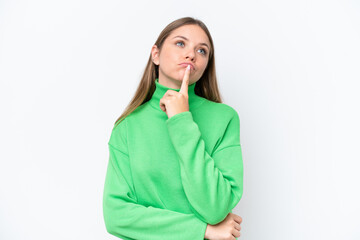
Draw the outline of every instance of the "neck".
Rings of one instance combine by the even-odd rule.
[[[155,83],[155,90],[150,100],[149,101],[150,105],[157,109],[165,114],[167,114],[161,110],[160,105],[160,100],[168,90],[171,90],[179,92],[181,88],[171,88],[163,85],[159,83],[158,78],[156,78]],[[189,110],[192,110],[199,106],[205,99],[195,94],[195,90],[196,82],[192,83],[193,84],[188,85],[188,94]]]

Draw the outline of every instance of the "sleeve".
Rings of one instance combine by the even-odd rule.
[[[228,122],[223,135],[217,142],[212,155],[209,155],[205,148],[205,144],[198,126],[194,121],[191,112],[187,111],[179,113],[166,120],[167,125],[170,137],[174,147],[179,157],[182,182],[185,193],[190,203],[190,206],[194,213],[199,219],[212,225],[214,225],[224,220],[241,199],[243,191],[243,166],[242,153],[240,141],[240,120],[237,112],[233,108],[233,114],[231,118]]]
[[[120,131],[113,131],[112,136],[108,144],[109,148],[109,157],[103,195],[103,215],[106,228],[108,233],[125,240],[144,239],[150,240],[175,239],[181,240],[192,239],[204,239],[207,224],[199,219],[193,214],[186,214],[164,209],[138,204],[131,176],[129,161],[129,157],[126,143],[124,127],[126,123],[122,122],[123,125],[119,125]]]

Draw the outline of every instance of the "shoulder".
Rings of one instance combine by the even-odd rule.
[[[144,104],[140,105],[123,119],[116,122],[113,126],[110,137],[109,142],[114,143],[126,143],[126,141],[128,133],[128,126],[130,126],[132,122],[137,121],[139,120],[137,119],[142,119],[147,113],[145,109],[148,108],[147,104]]]
[[[128,123],[132,122],[132,120],[131,119],[139,117],[142,117],[142,114],[146,114],[145,111],[144,111],[147,106],[146,102],[145,104],[140,105],[134,110],[124,118],[120,121],[120,120],[115,124],[114,125],[112,131],[114,133],[124,133],[124,131],[126,131]]]
[[[118,146],[120,144],[125,144],[127,141],[127,126],[128,116],[120,120],[115,124],[114,125],[111,131],[110,137],[108,143],[114,146]]]
[[[207,99],[206,100],[204,105],[203,105],[212,115],[214,114],[224,119],[230,120],[234,118],[239,118],[239,115],[235,108],[227,104],[223,103],[219,103],[211,101]]]

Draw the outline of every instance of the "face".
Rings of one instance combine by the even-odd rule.
[[[210,43],[206,34],[202,29],[202,28],[196,25],[184,25],[174,30],[166,39],[163,44],[161,51],[160,52],[155,44],[152,48],[152,57],[155,64],[159,66],[159,83],[172,88],[180,88],[188,62],[192,64],[189,80],[189,85],[199,80],[203,74],[204,70],[205,70],[209,59]]]

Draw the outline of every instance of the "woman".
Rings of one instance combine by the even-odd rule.
[[[128,107],[115,123],[108,143],[109,149],[109,159],[103,195],[103,212],[106,228],[109,233],[123,239],[152,239],[156,240],[167,239],[191,240],[200,239],[235,239],[240,236],[241,217],[231,212],[240,200],[243,192],[243,166],[240,139],[240,125],[238,113],[231,107],[222,103],[218,89],[215,69],[214,48],[212,38],[205,24],[199,20],[189,17],[185,17],[172,22],[163,30],[154,45],[138,89]]]

